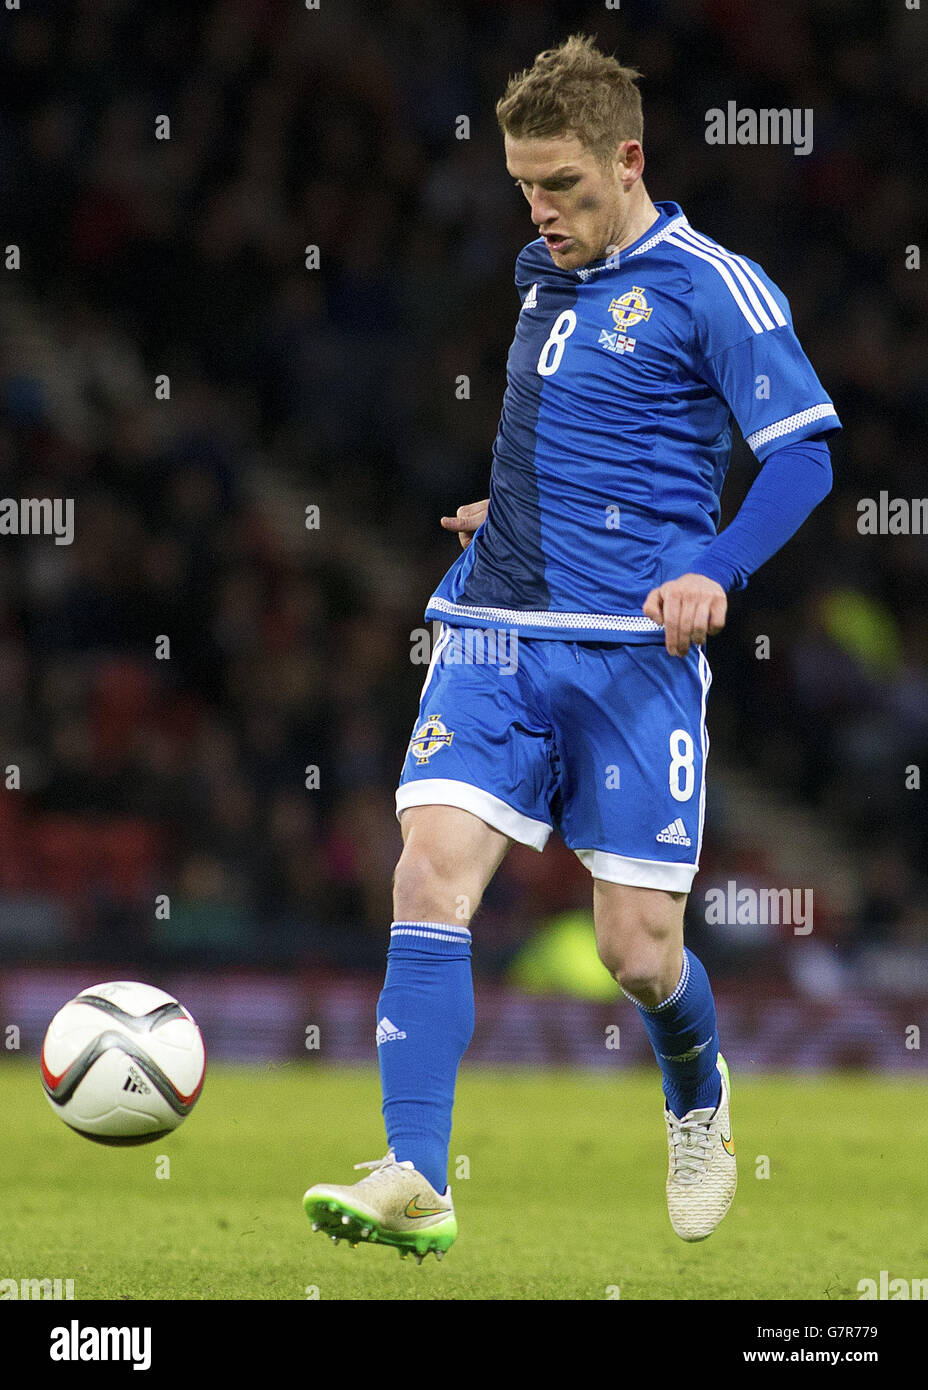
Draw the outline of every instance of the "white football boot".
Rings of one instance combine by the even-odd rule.
[[[716,1065],[721,1079],[721,1097],[717,1107],[692,1110],[679,1119],[665,1106],[669,1153],[669,1164],[666,1188],[670,1220],[676,1234],[688,1242],[702,1241],[713,1232],[729,1210],[737,1188],[737,1170],[730,1118],[730,1082],[728,1066],[720,1053]]]
[[[412,1251],[419,1264],[431,1250],[439,1260],[455,1240],[458,1229],[449,1187],[440,1195],[409,1161],[397,1162],[392,1150],[383,1159],[354,1165],[355,1169],[371,1169],[369,1175],[350,1185],[316,1184],[304,1194],[303,1205],[315,1231],[323,1231],[337,1244],[343,1238],[353,1247],[360,1242],[380,1243],[397,1247],[402,1259]]]

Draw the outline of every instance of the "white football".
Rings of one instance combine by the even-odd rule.
[[[54,1111],[68,1126],[89,1139],[109,1145],[135,1145],[157,1140],[176,1128],[191,1111],[201,1091],[205,1075],[205,1049],[199,1029],[191,1014],[172,996],[154,986],[132,982],[109,982],[86,989],[62,1007],[50,1022],[42,1047],[41,1068],[44,1090]]]

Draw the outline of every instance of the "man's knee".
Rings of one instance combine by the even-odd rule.
[[[634,999],[651,1007],[668,997],[667,976],[676,969],[675,962],[679,954],[674,944],[634,940],[618,947],[612,943],[601,944],[599,949],[600,959],[625,992]]]
[[[508,839],[468,812],[452,807],[412,807],[403,814],[404,848],[394,875],[394,909],[397,920],[435,920],[467,925],[477,910],[484,890],[508,847]]]
[[[394,905],[398,920],[451,920],[466,925],[472,915],[468,901],[469,895],[464,889],[458,867],[446,847],[429,843],[407,843],[394,872]]]
[[[651,1007],[667,998],[677,983],[682,965],[683,915],[685,896],[656,890],[626,889],[622,886],[612,885],[597,896],[596,935],[599,957],[608,971],[631,997]]]

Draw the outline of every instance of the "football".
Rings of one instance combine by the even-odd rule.
[[[118,1146],[143,1144],[162,1138],[185,1120],[199,1097],[205,1076],[205,1046],[194,1018],[176,999],[159,988],[136,982],[110,982],[90,987],[65,1004],[50,1022],[41,1051],[41,1072],[44,1089],[53,1110],[71,1128],[94,1142]]]

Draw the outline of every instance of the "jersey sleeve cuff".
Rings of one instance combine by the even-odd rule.
[[[737,571],[735,566],[722,558],[714,557],[707,557],[705,561],[698,561],[694,562],[691,572],[708,578],[720,584],[727,593],[732,587],[744,587],[740,585],[736,585]]]
[[[832,402],[827,401],[782,419],[745,436],[745,441],[759,461],[763,462],[769,455],[787,445],[815,436],[827,436],[841,429],[842,425]]]

